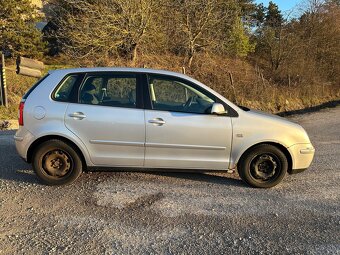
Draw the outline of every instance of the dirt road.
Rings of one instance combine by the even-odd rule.
[[[13,132],[0,132],[0,254],[182,254],[293,254],[340,254],[340,107],[290,118],[306,128],[316,149],[316,156],[313,164],[309,170],[298,175],[287,176],[282,184],[272,189],[266,190],[249,188],[240,181],[237,175],[219,174],[154,173],[86,173],[72,185],[63,187],[50,187],[42,185],[37,181],[29,165],[23,162],[16,154],[13,139]]]

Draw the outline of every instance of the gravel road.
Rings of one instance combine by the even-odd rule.
[[[105,173],[85,173],[72,185],[60,187],[50,187],[42,185],[37,181],[30,166],[22,161],[16,154],[13,139],[13,131],[0,132],[0,254],[195,254],[340,254],[340,107],[307,114],[289,117],[306,128],[316,149],[316,156],[313,164],[308,171],[300,174],[286,177],[283,183],[276,187],[268,190],[249,188],[234,174],[142,173],[115,172]]]

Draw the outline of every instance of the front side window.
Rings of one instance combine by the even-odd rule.
[[[121,107],[136,108],[136,94],[137,78],[133,75],[93,75],[86,77],[84,82],[80,88],[79,95],[79,102],[85,104],[99,105]]]
[[[196,88],[190,84],[183,81],[165,77],[155,77],[149,76],[149,88],[152,104],[152,108],[155,110],[160,110],[180,112],[196,113],[200,113],[202,114],[206,113],[210,113],[211,107],[215,101],[212,96],[209,95],[205,92]]]

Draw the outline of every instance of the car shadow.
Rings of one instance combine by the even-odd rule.
[[[14,136],[15,131],[1,131],[0,134],[0,180],[5,180],[12,181],[20,183],[39,184],[39,182],[36,177],[32,170],[31,166],[22,160],[16,151],[14,143],[13,134]]]
[[[334,100],[322,104],[306,108],[298,110],[287,111],[278,113],[276,114],[282,117],[285,117],[299,114],[310,113],[319,111],[323,109],[330,108],[334,108],[340,105],[340,100]]]
[[[211,184],[215,184],[231,186],[248,187],[242,180],[234,178],[234,176],[225,176],[225,173],[221,172],[165,172],[161,171],[163,172],[144,172],[146,173],[155,175],[159,176],[175,178],[182,179],[199,182],[203,182]]]

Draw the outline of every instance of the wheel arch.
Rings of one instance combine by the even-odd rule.
[[[80,157],[83,165],[83,169],[86,169],[87,167],[86,159],[85,158],[84,154],[77,144],[71,140],[65,137],[58,135],[48,135],[40,137],[31,144],[27,152],[27,162],[30,163],[32,162],[32,158],[34,150],[41,144],[44,142],[54,139],[57,139],[62,141],[73,147],[76,151]]]
[[[236,162],[236,167],[238,164],[246,154],[250,151],[255,147],[259,145],[271,145],[276,147],[282,151],[285,155],[287,159],[288,163],[288,172],[290,172],[292,168],[293,164],[293,161],[292,156],[286,147],[279,143],[273,142],[261,142],[253,145],[248,148],[242,153],[241,154]]]

